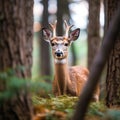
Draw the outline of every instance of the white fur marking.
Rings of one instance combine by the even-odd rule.
[[[60,60],[56,59],[55,58],[55,63],[58,64],[66,64],[67,60],[65,59]]]

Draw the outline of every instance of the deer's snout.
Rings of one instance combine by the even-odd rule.
[[[63,52],[61,50],[57,50],[55,53],[56,56],[58,57],[62,57],[63,56]]]

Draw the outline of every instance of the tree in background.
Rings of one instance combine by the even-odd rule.
[[[64,34],[63,25],[63,20],[67,20],[68,24],[70,20],[71,19],[69,7],[69,1],[67,0],[61,1],[63,0],[57,0],[57,10],[58,8],[57,13],[57,31],[58,35],[63,35]],[[71,64],[74,65],[76,64],[76,59],[77,59],[75,50],[74,46],[75,48],[74,44],[74,42],[71,47],[72,55],[72,59],[73,59]]]
[[[63,35],[64,33],[63,26],[64,28],[63,24],[63,20],[67,20],[69,23],[70,15],[69,8],[68,7],[69,3],[68,0],[63,0],[65,1],[59,0],[57,0],[57,31],[58,35]]]
[[[119,36],[118,35],[116,42],[115,40],[115,45],[114,45],[108,61],[107,65],[107,69],[106,86],[107,94],[106,98],[106,102],[107,106],[111,107],[114,106],[120,106],[120,33]],[[117,9],[120,5],[120,1],[118,0],[104,0],[105,6],[105,19],[106,17],[105,22],[106,22],[105,25],[105,32],[108,29],[109,25],[110,22],[116,12]]]
[[[50,55],[50,51],[48,43],[45,42],[42,38],[41,36],[40,41],[40,65],[41,75],[44,76],[50,76],[51,74],[51,68],[50,61],[51,63],[50,59],[51,59]],[[68,0],[63,0],[65,1],[58,0],[57,3],[57,14],[56,12],[57,20],[57,34],[59,35],[63,35],[64,33],[63,26],[64,28],[63,24],[63,21],[64,19],[68,21],[70,17],[69,9],[68,7],[69,3]],[[49,23],[48,21],[49,17],[48,8],[49,4],[48,6],[49,1],[47,0],[43,0],[42,3],[44,7],[44,9],[42,19],[42,26],[45,27],[49,27]],[[74,47],[75,46],[72,46],[72,50],[73,62],[75,65],[76,57]],[[51,81],[47,78],[43,78],[48,82],[49,82]],[[53,20],[52,22],[54,22]]]
[[[40,64],[41,74],[43,76],[50,76],[51,74],[50,59],[51,58],[50,55],[49,44],[44,41],[42,37],[40,39],[40,56],[41,66]],[[49,25],[48,20],[49,16],[48,11],[48,4],[49,0],[43,0],[42,2],[44,7],[42,19],[42,26],[44,27],[48,27],[48,23]],[[48,78],[44,79],[48,82],[50,82],[50,80]]]
[[[32,57],[32,43],[33,23],[33,0],[25,1],[27,0],[18,0],[14,1],[14,0],[10,1],[12,0],[5,1],[7,0],[1,0],[0,3],[0,53],[0,71],[2,72],[7,70],[8,69],[14,69],[15,73],[14,75],[18,77],[19,79],[16,79],[15,83],[19,82],[20,79],[21,78],[26,78],[31,77]],[[3,120],[31,120],[32,118],[32,109],[31,102],[28,90],[27,85],[24,86],[27,88],[23,88],[23,89],[19,91],[20,90],[13,91],[17,93],[13,97],[5,99],[2,99],[0,95],[0,99],[0,119]],[[7,88],[7,86],[6,81],[3,81],[0,77],[0,90],[1,94],[3,94]],[[24,70],[19,70],[18,67],[21,67],[24,66]],[[10,83],[10,78],[8,78],[8,82]]]
[[[89,6],[89,15],[88,19],[89,17],[88,30],[88,68],[90,69],[91,66],[94,58],[99,48],[100,44],[100,33],[99,35],[100,29],[100,24],[99,20],[100,16],[100,0],[88,0]]]
[[[66,0],[65,1],[59,0],[57,0],[57,34],[59,35],[63,35],[63,22],[64,8],[64,4]]]

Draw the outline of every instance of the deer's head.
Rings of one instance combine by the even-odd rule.
[[[78,39],[80,33],[80,29],[78,28],[72,31],[70,31],[70,30],[73,25],[69,26],[66,21],[64,21],[65,25],[65,31],[66,29],[65,34],[64,36],[57,36],[56,33],[56,26],[57,22],[54,23],[56,24],[50,24],[51,30],[47,28],[43,28],[42,30],[42,34],[44,39],[45,40],[49,42],[52,48],[52,52],[54,57],[54,59],[58,60],[62,60],[66,58],[67,58],[68,54],[68,49],[69,47],[73,41],[77,40],[77,37]]]

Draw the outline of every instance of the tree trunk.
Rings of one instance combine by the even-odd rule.
[[[57,13],[57,33],[59,36],[63,35],[63,21],[64,7],[64,1],[61,0],[57,0],[57,10],[58,8]]]
[[[1,0],[0,3],[0,52],[0,71],[7,71],[5,70],[9,68],[15,70],[15,75],[20,78],[26,78],[31,77],[32,57],[32,44],[33,16],[33,0],[28,1],[24,0]],[[15,96],[7,100],[1,101],[0,99],[0,103],[3,102],[0,105],[0,120],[31,120],[32,118],[32,110],[30,96],[27,90],[23,89],[23,90],[17,92]],[[0,91],[5,91],[6,85],[5,86],[0,78]],[[24,66],[25,70],[20,70],[16,68],[23,66]]]
[[[64,26],[63,21],[64,20],[66,20],[68,23],[70,19],[70,15],[69,6],[68,7],[69,3],[68,0],[63,0],[65,1],[59,0],[57,0],[57,9],[58,7],[57,16],[57,23],[58,21],[57,26],[57,31],[58,35],[64,35],[63,24]],[[72,60],[73,58],[71,65],[75,65],[76,63],[77,55],[76,57],[74,42],[71,47],[72,55]]]
[[[41,65],[41,70],[42,76],[50,76],[51,74],[51,72],[49,71],[51,71],[50,67],[51,69],[50,64],[50,57],[51,59],[50,55],[49,44],[43,40],[43,39],[41,36],[40,43],[40,55],[41,53],[40,57]],[[44,9],[43,13],[43,17],[42,22],[43,27],[48,27],[48,15],[49,17],[48,12],[48,0],[44,0],[42,1],[43,3]],[[46,82],[50,82],[50,79],[45,79]]]
[[[106,85],[107,96],[106,97],[106,103],[108,107],[116,106],[120,106],[120,32],[119,35],[115,43],[115,45],[114,45],[108,61],[107,66],[107,70]],[[105,9],[106,21],[105,19],[106,25],[106,29],[107,29],[111,20],[116,12],[117,9],[120,5],[120,1],[116,0],[105,0]]]
[[[94,58],[99,48],[100,42],[100,33],[99,35],[100,25],[99,21],[100,13],[100,0],[89,0],[89,16],[88,31],[88,68],[90,69],[91,66]]]

